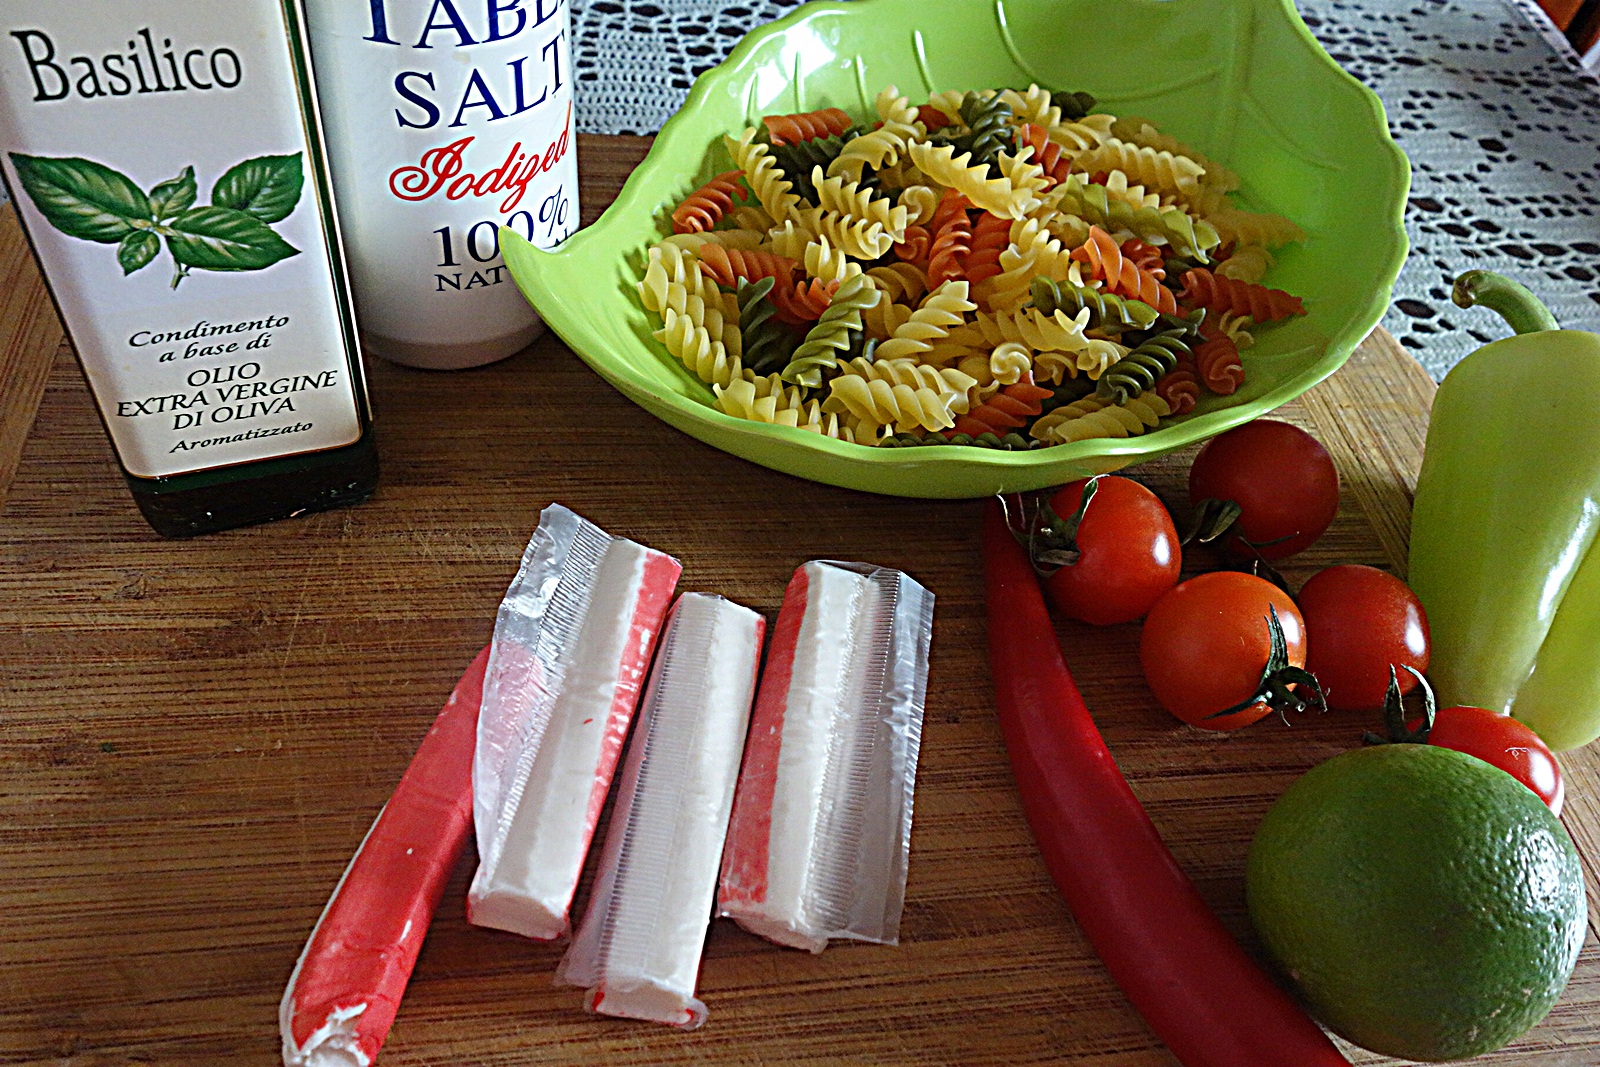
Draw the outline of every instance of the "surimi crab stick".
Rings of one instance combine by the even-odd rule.
[[[894,943],[905,887],[915,771],[919,749],[934,598],[929,591],[899,571],[865,565],[813,561],[798,569],[786,590],[752,718],[723,859],[718,911],[753,932],[784,945],[821,952],[831,937]]]
[[[337,885],[291,974],[278,1011],[286,1067],[368,1067],[375,1059],[391,1027],[435,908],[468,836],[472,817],[471,768],[478,715],[489,649],[483,649],[463,675]]]
[[[719,597],[688,592],[674,607],[628,753],[592,896],[577,933],[558,970],[557,980],[588,989],[587,1008],[600,1013],[693,1028],[705,1020],[706,1008],[693,994],[716,891],[717,874],[754,691],[765,622],[756,612]]]
[[[566,934],[571,901],[643,686],[646,671],[681,569],[673,557],[606,533],[558,504],[545,511],[499,612],[480,719],[473,774],[476,835],[481,861],[468,893],[468,920],[473,923],[548,941]]]

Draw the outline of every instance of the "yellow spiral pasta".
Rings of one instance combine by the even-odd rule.
[[[1242,350],[1252,347],[1255,342],[1253,334],[1254,322],[1249,316],[1232,312],[1225,312],[1216,320],[1217,328],[1231,340],[1236,348]]]
[[[684,297],[716,288],[696,266],[696,258],[693,253],[674,243],[663,242],[649,250],[645,275],[638,285],[641,301],[646,310],[660,314],[672,299],[678,301],[676,309],[682,313]]]
[[[815,237],[826,237],[833,246],[858,259],[874,260],[886,255],[894,244],[894,239],[879,223],[818,208],[803,208],[798,213],[799,225],[807,230]]]
[[[995,347],[989,357],[989,368],[992,379],[1002,385],[1014,385],[1032,372],[1033,355],[1027,347],[1017,342],[1003,342]]]
[[[962,335],[951,339],[970,343],[968,331],[976,335],[977,343],[993,346],[1005,341],[1019,342],[1035,352],[1080,352],[1087,349],[1090,341],[1084,334],[1090,319],[1089,309],[1085,308],[1075,318],[1058,309],[1048,316],[1034,308],[1024,308],[1014,313],[981,313]]]
[[[858,181],[848,181],[842,176],[827,178],[819,165],[813,168],[812,178],[817,194],[817,203],[824,211],[836,213],[853,220],[859,219],[878,224],[896,242],[903,240],[908,222],[907,208],[895,204],[885,197],[878,196],[869,188],[863,188]]]
[[[892,427],[901,432],[917,429],[936,430],[953,427],[957,404],[966,405],[965,392],[943,391],[930,387],[921,387],[852,375],[842,375],[831,380],[829,396],[823,403],[823,410],[853,416],[859,423],[859,427]]]
[[[664,308],[664,327],[654,332],[654,336],[699,379],[709,384],[726,386],[742,378],[743,368],[738,356],[730,353],[722,338],[724,321],[720,313],[706,312],[698,297],[693,297],[687,310],[682,314],[670,307]],[[734,337],[738,334],[736,316],[732,321]]]
[[[839,155],[830,164],[826,172],[829,177],[843,176],[855,181],[861,180],[864,168],[870,166],[876,171],[897,164],[906,153],[909,146],[926,135],[926,129],[916,118],[916,110],[891,84],[878,94],[875,105],[882,123],[880,127],[847,142]]]
[[[946,336],[950,328],[963,322],[966,313],[976,310],[976,305],[969,300],[969,284],[964,280],[953,280],[943,284],[927,296],[920,308],[884,342],[877,348],[877,358],[884,360],[918,356],[929,351],[933,342]]]
[[[1038,377],[1058,385],[1067,378],[1077,377],[1080,373],[1095,381],[1112,365],[1128,353],[1129,349],[1109,340],[1090,338],[1084,347],[1075,351],[1044,351],[1037,354],[1034,361],[1034,367]]]
[[[686,251],[698,254],[698,250],[709,243],[730,249],[751,250],[759,248],[766,239],[766,232],[737,228],[674,234],[663,238],[659,246],[674,246]]]
[[[925,222],[932,218],[940,199],[940,194],[928,185],[911,185],[902,189],[897,204],[906,210],[905,222],[909,225]]]
[[[1107,399],[1092,395],[1055,410],[1036,421],[1030,429],[1031,435],[1040,440],[1060,444],[1096,438],[1122,438],[1141,435],[1156,426],[1160,418],[1172,413],[1170,407],[1157,393],[1149,392],[1120,405],[1112,403]]]
[[[902,261],[869,268],[865,271],[880,289],[886,293],[890,300],[907,303],[918,302],[928,290],[928,279],[924,270],[913,264]]]
[[[734,416],[760,422],[775,423],[780,421],[779,412],[799,410],[803,405],[805,391],[799,387],[786,385],[776,373],[765,376],[757,376],[746,370],[743,376],[732,380],[727,385],[713,384],[712,389],[718,409]]]
[[[741,205],[725,213],[723,218],[735,228],[763,232],[775,225],[775,220],[759,205]]]
[[[1103,184],[1108,198],[1124,201],[1134,207],[1160,208],[1164,206],[1163,198],[1159,192],[1150,191],[1143,185],[1130,185],[1128,177],[1121,169],[1108,172],[1106,180]]]
[[[1012,244],[998,257],[1001,273],[978,285],[978,299],[992,311],[1011,312],[1019,310],[1031,297],[1030,285],[1035,277],[1046,277],[1057,282],[1068,281],[1075,285],[1082,285],[1082,264],[1069,258],[1069,251],[1034,219],[1023,219],[1012,224]]]
[[[961,106],[964,100],[965,93],[959,90],[948,90],[930,94],[927,104],[940,112],[953,123],[964,125],[964,120],[961,114]]]
[[[1220,276],[1254,284],[1259,284],[1267,271],[1275,263],[1272,254],[1264,247],[1252,245],[1241,245],[1235,249],[1232,255],[1215,269],[1214,273]]]
[[[850,259],[842,249],[833,248],[825,236],[820,236],[806,244],[800,257],[793,257],[801,260],[808,275],[826,282],[843,282],[851,277],[862,273],[862,266]]]
[[[860,357],[839,364],[840,376],[853,375],[870,380],[883,381],[893,385],[904,385],[919,389],[926,388],[942,393],[958,393],[963,397],[977,383],[974,378],[955,368],[937,368],[924,365],[912,358],[868,360]],[[959,398],[952,410],[958,413],[965,412],[966,406]]]
[[[1199,164],[1206,172],[1206,181],[1225,191],[1239,189],[1240,179],[1236,173],[1208,158],[1177,138],[1160,131],[1149,120],[1133,117],[1121,117],[1112,122],[1111,133],[1121,140],[1160,151],[1167,151],[1176,156],[1185,156]]]
[[[991,178],[989,165],[981,160],[973,164],[971,153],[956,154],[955,146],[918,142],[911,145],[909,151],[912,161],[924,172],[934,179],[961,192],[977,207],[998,216],[1014,219],[1022,218],[1040,202],[1036,194],[1046,184],[1039,167],[1026,161],[1031,157],[1031,146],[1018,158],[1000,154],[1003,170],[1008,159],[1017,176],[1026,183],[1021,189],[1014,184],[1010,172]]]
[[[738,140],[725,135],[724,142],[735,165],[739,167],[762,207],[777,224],[793,216],[801,203],[801,198],[793,192],[793,185],[784,176],[768,146],[754,140],[757,134],[756,127],[748,127]]]
[[[802,260],[808,247],[819,239],[817,234],[794,218],[785,220],[781,225],[772,227],[765,235],[764,249],[780,256],[797,261]]]
[[[1053,105],[1050,92],[1035,84],[1029,84],[1028,89],[1020,93],[1011,89],[1002,90],[999,97],[1012,108],[1015,124],[1031,123],[1048,129],[1059,124],[1061,120],[1061,109]]]
[[[1298,225],[1281,215],[1226,208],[1208,215],[1208,219],[1225,241],[1233,241],[1241,245],[1276,247],[1305,240],[1305,234]]]
[[[1199,163],[1187,157],[1118,140],[1113,138],[1093,149],[1078,156],[1075,162],[1078,167],[1089,172],[1119,170],[1130,179],[1159,190],[1178,193],[1197,189],[1204,169]]]
[[[885,299],[862,312],[863,325],[867,335],[882,341],[889,339],[910,320],[916,310],[908,304]]]
[[[1112,139],[1111,128],[1115,118],[1107,114],[1090,114],[1079,120],[1061,123],[1048,127],[1048,135],[1051,140],[1061,145],[1070,158],[1074,158]]]

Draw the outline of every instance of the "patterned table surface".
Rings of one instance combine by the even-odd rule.
[[[1487,312],[1462,313],[1448,301],[1449,283],[1459,272],[1479,266],[1511,274],[1538,291],[1564,326],[1600,331],[1600,84],[1530,0],[1298,0],[1304,21],[1336,60],[1383,98],[1394,137],[1413,162],[1413,182],[1405,221],[1412,248],[1383,323],[1436,379],[1479,344],[1510,332]],[[680,106],[696,75],[719,62],[745,32],[794,8],[796,0],[573,0],[578,126],[593,133],[653,133]]]

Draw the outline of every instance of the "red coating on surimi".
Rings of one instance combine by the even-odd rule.
[[[356,854],[313,933],[286,994],[293,1006],[289,1037],[299,1049],[338,1011],[366,1005],[354,1022],[358,1047],[374,1060],[391,1027],[435,909],[469,835],[472,822],[471,774],[478,716],[489,649],[481,650],[460,680]]]
[[[619,664],[618,676],[586,813],[586,823],[583,833],[583,848],[587,851],[606,800],[631,722],[643,692],[646,676],[681,570],[681,564],[673,557],[652,551],[647,558],[630,625],[630,655]]]
[[[778,767],[795,654],[808,602],[809,584],[805,566],[798,568],[787,585],[752,716],[725,847],[719,889],[719,908],[766,901],[772,816],[777,787]]]

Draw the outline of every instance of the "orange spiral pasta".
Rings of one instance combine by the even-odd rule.
[[[1139,300],[1164,313],[1177,314],[1176,299],[1171,291],[1165,288],[1156,277],[1125,257],[1117,241],[1097,225],[1090,225],[1090,239],[1070,253],[1070,259],[1092,265],[1095,278],[1106,281],[1106,291]]]
[[[1174,368],[1156,382],[1153,391],[1166,402],[1174,415],[1181,415],[1193,410],[1198,402],[1200,389],[1195,363],[1191,358],[1179,357]]]
[[[1011,245],[1010,234],[1012,220],[985,211],[980,213],[972,228],[972,237],[968,253],[961,260],[964,273],[970,282],[977,283],[1002,273],[999,261],[1001,254]]]
[[[1033,161],[1040,166],[1049,182],[1046,188],[1064,181],[1071,170],[1070,159],[1064,156],[1062,146],[1050,140],[1046,129],[1033,123],[1025,123],[1018,130],[1018,151],[1024,143],[1034,149]]]
[[[953,188],[946,188],[932,216],[926,223],[928,230],[935,236],[942,227],[959,215],[965,222],[965,214],[972,206],[965,196]]]
[[[1245,373],[1237,347],[1230,337],[1215,328],[1202,325],[1201,331],[1206,340],[1192,349],[1194,365],[1201,380],[1213,392],[1220,395],[1232,395],[1243,382]]]
[[[717,175],[684,199],[671,214],[674,234],[695,233],[710,230],[732,206],[735,199],[742,199],[743,171],[735,169]]]
[[[913,224],[907,226],[903,242],[893,245],[893,252],[899,260],[920,265],[926,265],[932,241],[932,234],[926,226]]]
[[[838,108],[826,108],[807,112],[763,117],[762,121],[766,127],[773,145],[786,145],[816,138],[843,134],[853,124],[849,115]]]
[[[1164,257],[1161,247],[1149,244],[1137,238],[1131,238],[1120,245],[1123,256],[1158,280],[1165,279]]]
[[[964,211],[957,211],[935,233],[929,250],[928,269],[930,285],[935,286],[963,277],[963,259],[970,250],[973,235],[971,226]]]
[[[944,112],[930,104],[924,104],[917,108],[917,120],[930,132],[949,125],[953,122]]]
[[[1186,304],[1239,315],[1246,315],[1258,323],[1278,320],[1305,313],[1301,299],[1286,292],[1219,276],[1203,268],[1195,268],[1185,273],[1183,279],[1184,287],[1181,295]]]
[[[979,406],[958,417],[953,427],[945,435],[965,434],[975,437],[985,433],[993,433],[999,436],[1024,425],[1040,414],[1043,400],[1053,395],[1053,390],[1034,384],[1029,375],[1021,380],[1005,387]]]
[[[774,289],[783,287],[782,283],[793,278],[801,267],[797,261],[765,251],[733,249],[707,242],[698,249],[699,265],[702,271],[724,287],[735,287],[739,278],[753,281],[772,276],[779,284]]]
[[[820,279],[811,279],[790,285],[782,283],[776,284],[768,297],[776,309],[775,318],[790,325],[808,325],[816,322],[829,307],[834,291],[838,289],[840,282],[825,282]]]

